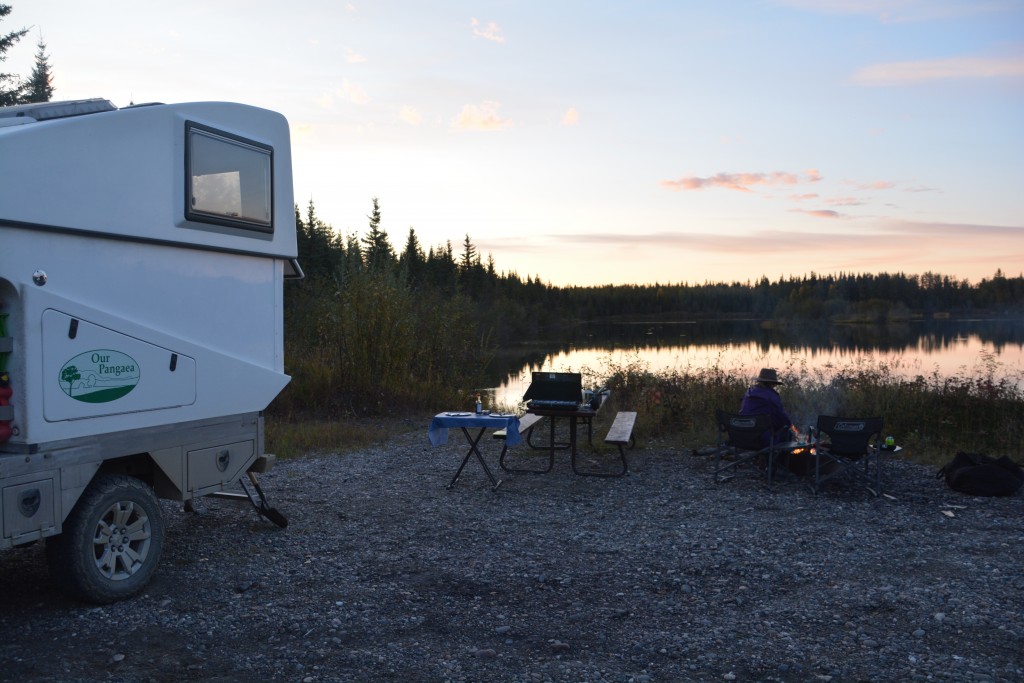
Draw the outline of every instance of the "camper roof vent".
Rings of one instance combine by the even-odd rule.
[[[0,108],[0,118],[25,117],[38,121],[70,117],[117,110],[116,106],[106,99],[95,98],[91,99],[25,104]]]

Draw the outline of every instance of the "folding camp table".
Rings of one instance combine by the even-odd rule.
[[[448,485],[449,489],[456,483],[470,458],[475,456],[482,467],[491,483],[493,492],[497,490],[503,481],[495,478],[480,452],[478,445],[483,434],[488,428],[506,430],[506,446],[514,446],[522,441],[519,429],[519,417],[513,414],[504,415],[485,413],[480,414],[465,412],[444,412],[438,414],[432,419],[428,433],[431,444],[436,447],[447,442],[448,430],[456,427],[461,429],[469,445],[469,449],[466,453],[457,471]],[[474,437],[469,430],[475,428],[479,430]]]

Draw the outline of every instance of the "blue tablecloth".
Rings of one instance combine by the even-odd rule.
[[[482,428],[507,429],[506,444],[513,447],[522,442],[522,437],[519,431],[519,418],[515,415],[499,415],[467,413],[444,412],[436,415],[432,420],[427,434],[433,447],[447,443],[449,428]]]

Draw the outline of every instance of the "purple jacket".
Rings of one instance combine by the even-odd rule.
[[[792,421],[784,409],[780,396],[772,387],[756,384],[746,391],[743,397],[740,408],[740,414],[747,415],[767,414],[771,417],[772,427],[777,436],[776,441],[784,440],[788,441],[791,439],[783,439],[785,434],[779,434],[784,430],[789,430]],[[767,443],[769,435],[765,433],[765,443]]]

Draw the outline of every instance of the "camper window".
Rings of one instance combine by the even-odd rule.
[[[201,222],[266,232],[273,232],[272,179],[272,148],[262,144],[188,121],[186,128],[186,219]]]

